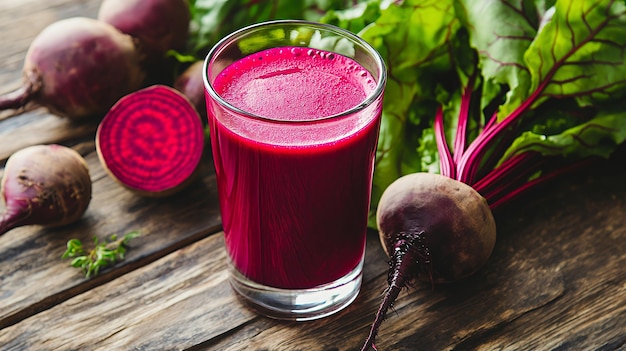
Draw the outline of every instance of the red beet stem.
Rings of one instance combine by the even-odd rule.
[[[391,257],[388,280],[388,286],[385,291],[384,296],[373,323],[371,327],[370,332],[361,350],[366,351],[371,348],[377,350],[374,343],[379,329],[386,317],[387,312],[393,305],[401,290],[409,285],[413,280],[415,276],[414,272],[419,271],[423,264],[430,271],[430,256],[428,248],[424,244],[422,238],[424,232],[412,233],[400,233],[398,242]]]
[[[493,200],[490,204],[490,209],[495,210],[508,203],[530,190],[542,184],[564,175],[573,173],[590,165],[598,159],[595,158],[585,158],[546,173],[537,178],[527,182],[513,189],[506,191],[501,198]]]
[[[441,174],[454,179],[456,176],[456,166],[455,161],[451,153],[446,140],[445,133],[443,125],[443,110],[441,106],[437,110],[436,116],[434,122],[434,129],[436,136],[436,140],[439,156],[440,154],[440,168]]]
[[[467,145],[467,134],[469,119],[471,101],[473,93],[473,88],[476,74],[472,74],[470,77],[468,82],[463,91],[459,115],[459,120],[455,136],[453,153],[455,154],[453,159],[455,166],[461,161],[464,152]]]

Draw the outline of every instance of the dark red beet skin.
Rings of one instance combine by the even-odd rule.
[[[23,69],[24,79],[23,89],[0,98],[0,109],[19,108],[31,101],[37,104],[48,108],[52,113],[74,119],[80,119],[93,116],[101,117],[122,96],[139,88],[143,82],[145,75],[140,65],[133,40],[130,36],[123,34],[108,24],[90,18],[76,17],[58,21],[45,28],[32,42],[27,53]]]
[[[426,173],[415,173],[398,178],[384,192],[380,200],[377,211],[377,221],[381,242],[385,251],[390,258],[390,268],[388,278],[388,287],[362,351],[373,348],[376,335],[387,313],[401,290],[415,280],[427,281],[432,284],[456,281],[467,277],[479,270],[487,261],[495,245],[496,235],[495,221],[487,202],[479,193],[466,184],[442,175]]]
[[[416,240],[428,250],[428,264],[420,264],[415,278],[425,281],[440,283],[457,281],[472,274],[482,266],[490,255],[495,243],[495,222],[491,211],[483,197],[467,185],[444,176],[425,173],[400,179],[381,200],[377,216],[378,227],[385,250],[389,256],[400,243],[409,240]],[[393,191],[397,187],[401,187],[403,191]]]
[[[77,221],[87,209],[91,199],[92,185],[87,164],[77,152],[64,146],[54,145],[37,145],[22,149],[11,155],[7,161],[1,184],[1,191],[7,208],[0,218],[0,234],[19,226],[30,225],[61,226]]]
[[[124,186],[142,195],[155,197],[173,194],[187,185],[190,181],[200,163],[204,145],[204,131],[201,119],[198,113],[186,97],[172,88],[162,85],[155,85],[130,94],[119,100],[111,109],[99,125],[96,136],[96,149],[101,162],[110,175]]]
[[[180,50],[184,47],[188,34],[191,16],[189,6],[186,0],[104,0],[99,10],[98,19],[110,24],[122,32],[138,38],[147,55],[163,56],[169,49]]]

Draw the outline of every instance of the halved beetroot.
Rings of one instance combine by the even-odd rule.
[[[96,147],[100,161],[110,175],[125,187],[142,195],[156,197],[170,195],[185,187],[193,177],[200,164],[204,145],[204,132],[201,118],[195,108],[185,96],[172,88],[162,85],[154,85],[127,95],[119,100],[110,110],[99,125],[96,136]]]

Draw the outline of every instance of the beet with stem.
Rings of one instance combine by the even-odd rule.
[[[123,34],[110,25],[90,18],[76,17],[58,21],[47,26],[32,42],[26,55],[23,70],[23,86],[15,91],[0,97],[0,110],[21,108],[30,102],[46,107],[54,114],[74,119],[81,119],[94,116],[102,116],[122,96],[141,87],[145,74],[141,67],[133,40],[130,36]]]
[[[99,125],[96,134],[96,148],[100,161],[111,176],[125,187],[141,195],[155,197],[171,195],[189,184],[200,164],[204,145],[204,131],[199,114],[186,97],[174,89],[163,85],[154,85],[125,96],[114,105]]]
[[[20,150],[11,155],[7,161],[1,183],[1,190],[6,206],[5,211],[0,218],[0,235],[16,227],[27,225],[42,225],[51,227],[65,225],[75,222],[84,214],[91,200],[92,186],[88,167],[82,156],[72,149],[64,146],[53,144],[31,146]]]
[[[471,187],[466,184],[442,175],[427,173],[413,173],[402,177],[393,182],[383,193],[379,203],[376,216],[380,238],[384,249],[390,258],[390,268],[388,278],[388,286],[363,350],[374,347],[374,339],[383,320],[401,290],[415,280],[428,281],[432,284],[457,281],[467,277],[479,270],[488,260],[494,247],[496,239],[496,224],[490,208],[485,199]]]

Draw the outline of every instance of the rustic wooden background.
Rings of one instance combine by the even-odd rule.
[[[375,232],[369,233],[362,293],[348,309],[322,320],[303,323],[279,322],[256,315],[239,303],[228,284],[214,174],[210,158],[205,158],[201,176],[188,190],[166,199],[144,199],[122,188],[105,174],[94,151],[95,124],[73,124],[32,106],[18,116],[0,122],[0,167],[15,150],[34,144],[61,143],[77,149],[89,163],[94,190],[91,205],[81,222],[55,230],[34,226],[18,228],[0,237],[0,350],[358,350],[365,339],[386,283],[386,261]],[[626,153],[623,149],[613,158],[529,193],[518,201],[496,213],[499,235],[493,256],[483,271],[463,282],[441,286],[417,285],[403,292],[379,333],[378,346],[382,350],[626,350]],[[54,21],[71,16],[95,17],[101,0],[0,0],[0,94],[20,86],[22,62],[29,44],[41,29]],[[143,235],[133,241],[126,260],[93,279],[86,279],[61,258],[67,240],[75,237],[87,242],[94,236],[100,237],[140,229]],[[13,112],[0,112],[0,119]]]

